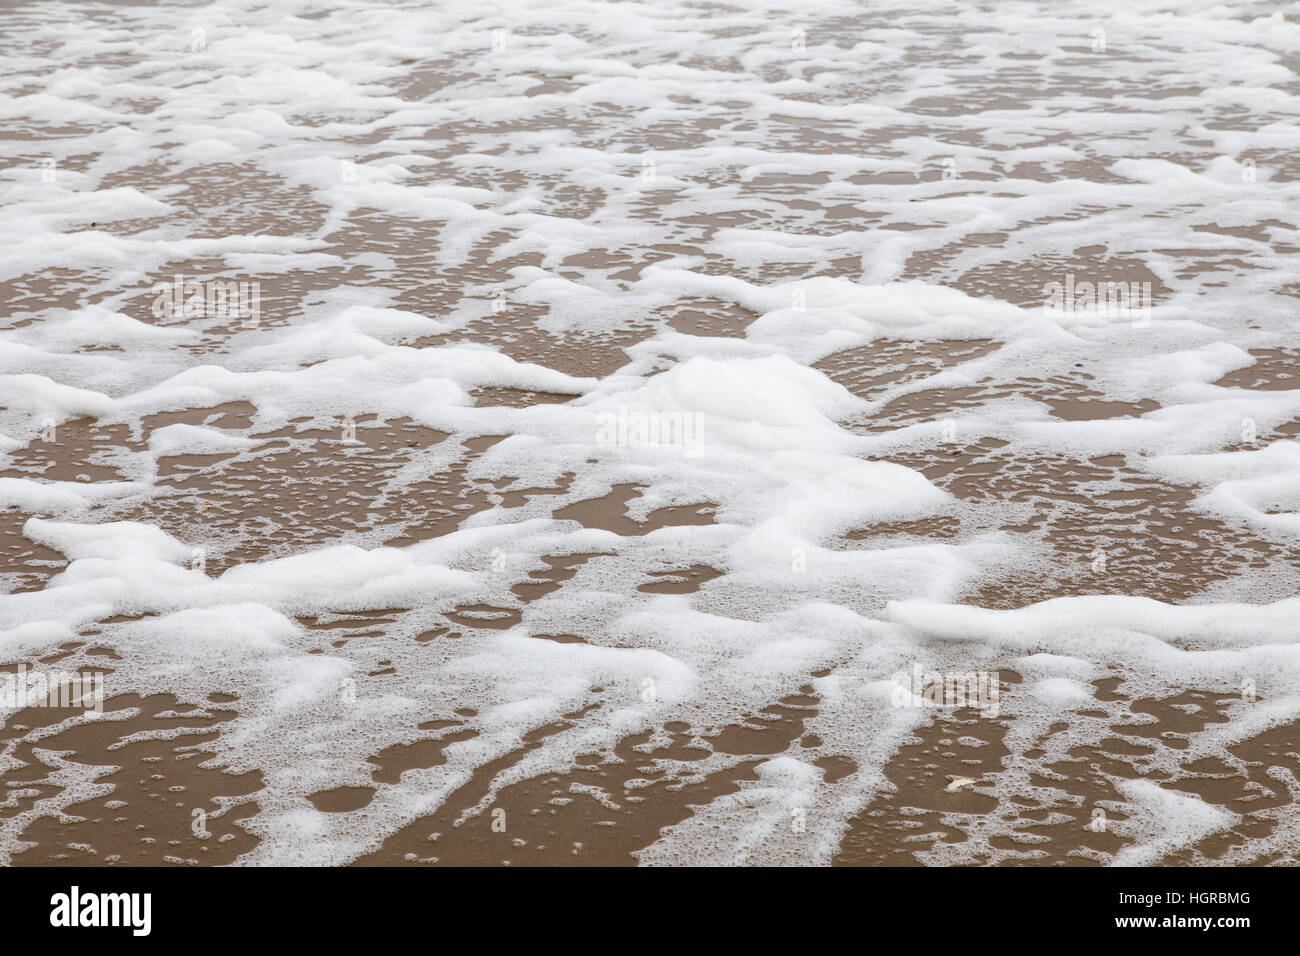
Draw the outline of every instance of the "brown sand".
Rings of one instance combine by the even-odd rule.
[[[207,548],[208,572],[342,541],[404,546],[454,531],[466,517],[497,503],[514,508],[567,493],[575,474],[556,474],[551,486],[521,489],[467,478],[468,465],[502,435],[460,441],[454,465],[393,495],[386,490],[395,473],[418,452],[456,439],[405,420],[380,421],[357,408],[357,444],[301,424],[258,433],[250,406],[232,404],[149,417],[134,439],[126,428],[82,420],[60,424],[57,443],[36,442],[15,452],[1,475],[84,481],[126,479],[96,454],[109,447],[140,449],[152,430],[176,422],[216,424],[257,437],[261,456],[181,456],[160,460],[158,485],[176,493],[136,506],[101,509],[87,520],[141,520]],[[597,687],[585,708],[527,734],[518,750],[483,766],[439,808],[392,833],[358,864],[625,865],[695,807],[742,789],[763,759],[797,751],[835,782],[857,768],[803,729],[820,704],[809,685],[724,729],[666,724],[667,745],[648,746],[651,734],[629,735],[606,752],[583,754],[570,769],[491,789],[496,776],[606,702]],[[261,775],[228,773],[204,751],[241,704],[216,686],[207,700],[177,700],[162,686],[154,696],[110,696],[105,719],[52,730],[67,714],[33,707],[11,715],[0,732],[8,759],[0,818],[24,818],[18,864],[222,864],[252,849]],[[919,522],[858,529],[844,536],[844,548],[935,538],[955,541],[982,531],[1042,532],[1052,548],[1050,564],[986,581],[965,602],[1004,609],[1064,595],[1122,592],[1182,602],[1246,568],[1300,560],[1248,531],[1192,510],[1193,489],[1152,480],[1119,457],[1022,460],[1000,455],[997,441],[982,439],[894,457],[956,495],[960,512]],[[1005,744],[1007,721],[962,711],[938,713],[884,767],[888,786],[853,818],[834,861],[845,866],[926,863],[937,845],[960,845],[990,815],[1003,820],[993,844],[1014,862],[1075,866],[1102,862],[1125,845],[1120,837],[1085,827],[1096,805],[1117,799],[1114,780],[1160,776],[1141,763],[1155,734],[1169,742],[1219,720],[1226,698],[1194,687],[1162,700],[1129,699],[1118,677],[1095,682],[1101,700],[1120,699],[1155,724],[1119,724],[1052,767],[1051,783],[1001,804],[983,786],[1021,757]],[[487,236],[453,269],[433,259],[442,225],[358,210],[325,250],[350,262],[370,251],[393,257],[389,273],[352,264],[300,273],[240,275],[262,282],[266,328],[290,323],[313,295],[340,285],[401,285],[394,306],[436,317],[466,294],[505,282],[511,269],[541,264],[541,254],[497,257],[504,236]],[[578,376],[606,376],[627,361],[626,349],[664,325],[692,335],[742,336],[753,316],[729,302],[685,298],[666,311],[627,323],[617,335],[563,337],[537,327],[543,309],[520,306],[415,344],[482,343]],[[311,236],[321,225],[323,206],[258,169],[216,163],[184,177],[143,167],[105,178],[101,186],[163,182],[185,188],[170,200],[189,237],[258,233]],[[1065,255],[1010,261],[999,252],[1009,236],[995,231],[910,256],[902,274],[1021,304],[1036,302],[1042,283],[1070,271],[1163,285],[1138,259],[1110,255],[1103,239]],[[754,209],[680,216],[676,223],[699,244],[604,250],[568,263],[626,280],[671,255],[696,255],[720,229],[778,228],[805,217],[809,235],[873,228],[881,217],[846,203],[823,208],[803,197],[826,177],[765,174],[743,183]],[[1244,838],[1269,833],[1295,804],[1271,771],[1299,772],[1292,726],[1277,728],[1231,749],[1251,770],[1247,779],[1222,760],[1204,759],[1167,784],[1243,814],[1241,824],[1174,855],[1170,863],[1216,861]],[[1073,374],[912,392],[855,427],[872,433],[935,420],[1000,396],[1023,395],[1065,421],[1138,417],[1157,408],[1153,400],[1108,401],[1082,367]],[[988,354],[996,343],[884,341],[827,357],[818,368],[863,398]],[[308,798],[323,813],[357,812],[408,771],[443,765],[447,747],[476,737],[471,710],[453,719],[411,722],[403,742],[372,753],[372,785],[325,789]],[[519,574],[513,606],[470,605],[445,609],[445,623],[414,639],[424,644],[516,625],[524,605],[557,591],[600,552],[547,557],[544,569]],[[9,329],[95,301],[112,271],[62,269],[6,282],[0,301]],[[643,488],[620,483],[607,494],[554,509],[554,517],[627,536],[713,521],[708,502],[661,508],[638,522],[626,510]],[[25,513],[0,514],[0,564],[9,592],[41,589],[67,560],[20,535]],[[409,609],[299,619],[322,653],[385,631]],[[790,118],[771,149],[850,151],[864,147],[833,124]],[[1258,352],[1256,364],[1227,376],[1221,384],[1252,389],[1293,389],[1297,351]],[[913,112],[940,118],[977,109],[1025,108],[1045,92],[1027,81],[1023,90],[912,104]],[[692,594],[724,572],[694,562],[623,582],[626,592]],[[718,271],[766,283],[813,273],[858,278],[864,263],[852,256],[815,271],[802,264],[717,264]],[[51,659],[64,668],[108,670],[115,655],[92,624]],[[541,183],[555,207],[580,220],[604,200],[574,183]],[[711,129],[632,129],[630,137],[664,150],[705,145]],[[1002,170],[1009,178],[1114,180],[1101,164]],[[473,396],[478,404],[514,407],[566,401],[568,396],[486,387]],[[452,66],[421,64],[398,94],[416,100],[449,83]],[[1240,257],[1173,249],[1190,276],[1243,265]],[[466,128],[428,144],[424,154],[441,162],[464,148],[456,137],[509,130]],[[197,837],[187,808],[232,801]],[[227,270],[219,259],[173,262],[173,272],[212,276]],[[119,308],[139,321],[156,322],[143,289]],[[462,171],[460,184],[518,187],[487,172]],[[654,218],[675,194],[647,193],[637,211]],[[926,132],[921,125],[882,128],[875,145]],[[1110,556],[1104,581],[1091,574],[1086,557],[1099,546]],[[856,179],[885,186],[916,183],[917,175],[892,173]],[[1027,516],[1002,524],[993,504],[1023,502]],[[192,351],[218,358],[226,348],[217,329]],[[570,123],[575,136],[599,139],[602,119]],[[1118,94],[1100,72],[1092,90],[1070,89],[1105,99]],[[574,84],[549,76],[531,95],[566,91]],[[493,832],[485,800],[511,821],[506,833]],[[61,796],[91,781],[107,789],[93,796]],[[1291,421],[1262,438],[1295,436],[1300,423]],[[719,165],[711,181],[734,182],[737,170]],[[692,62],[725,70],[740,65],[701,56]],[[578,642],[576,635],[538,633],[537,640]],[[381,659],[367,676],[381,681],[392,665]],[[882,228],[915,234],[924,228],[892,221]],[[1262,222],[1248,234],[1265,243]],[[949,792],[958,776],[975,781]]]

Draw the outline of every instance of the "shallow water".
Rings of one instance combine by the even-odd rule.
[[[103,712],[8,698],[0,850],[9,863],[954,863],[1103,864],[1296,862],[1300,651],[1297,308],[1300,4],[1271,4],[557,3],[450,4],[223,0],[202,6],[8,3],[0,10],[3,207],[0,212],[1,657],[10,673],[101,675]]]

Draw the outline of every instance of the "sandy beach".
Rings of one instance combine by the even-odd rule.
[[[1124,4],[560,2],[491,4],[294,0],[122,4],[1,2],[0,413],[0,862],[17,866],[655,866],[1294,866],[1300,852],[1300,347],[1300,4],[1136,1]]]

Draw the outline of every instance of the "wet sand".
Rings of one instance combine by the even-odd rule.
[[[620,705],[595,684],[581,707],[525,733],[516,748],[449,782],[447,793],[351,861],[356,865],[635,865],[663,833],[719,800],[745,800],[765,760],[791,753],[822,771],[821,784],[848,800],[871,790],[840,835],[835,865],[1104,865],[1130,843],[1116,832],[1088,828],[1097,807],[1124,821],[1117,780],[1150,779],[1241,815],[1240,823],[1168,854],[1163,864],[1295,864],[1293,853],[1256,850],[1258,839],[1295,830],[1298,724],[1274,727],[1215,756],[1191,756],[1175,773],[1146,759],[1160,747],[1163,762],[1201,728],[1222,722],[1233,695],[1197,686],[1143,698],[1116,673],[1091,682],[1110,709],[1073,712],[1032,740],[1008,733],[1013,721],[962,710],[937,710],[896,748],[877,784],[855,777],[860,765],[808,729],[823,705],[813,683],[835,676],[835,663],[723,725],[669,721],[549,768],[530,763],[547,740],[583,728]],[[0,476],[81,482],[135,481],[119,455],[146,451],[152,432],[175,423],[216,426],[252,440],[249,451],[159,457],[150,497],[98,504],[77,520],[147,522],[202,551],[206,574],[341,543],[406,548],[456,532],[473,516],[498,507],[633,539],[660,529],[712,526],[715,503],[704,500],[634,510],[653,482],[616,484],[605,493],[579,498],[582,474],[557,472],[548,485],[475,476],[475,462],[508,434],[457,435],[355,408],[355,437],[302,420],[263,429],[250,402],[227,402],[144,416],[131,427],[83,418],[59,423],[56,441],[31,440],[10,451]],[[941,516],[858,527],[839,536],[842,551],[970,540],[993,533],[1032,538],[1040,548],[1032,565],[989,570],[959,603],[1007,610],[1062,596],[1122,593],[1173,603],[1196,602],[1250,569],[1274,572],[1279,598],[1300,578],[1300,557],[1280,540],[1195,508],[1200,489],[1157,478],[1120,455],[1006,455],[998,438],[962,434],[888,456],[952,494],[956,505]],[[194,699],[179,698],[161,670],[149,695],[108,694],[103,718],[88,721],[55,708],[22,708],[5,719],[2,820],[16,865],[216,865],[236,863],[257,846],[264,779],[256,767],[233,769],[210,747],[242,707],[229,685]],[[713,250],[719,233],[743,227],[813,235],[879,229],[917,237],[898,274],[1021,305],[1037,303],[1043,284],[1069,271],[1171,288],[1104,229],[1069,253],[1023,254],[1009,232],[984,231],[935,248],[901,211],[887,222],[852,203],[809,200],[824,178],[768,171],[745,179],[731,211],[693,212],[670,187],[643,196],[634,213],[673,228],[677,242],[577,252],[554,271],[574,279],[634,280],[656,262],[687,254],[720,273],[765,283],[817,275],[862,280],[865,255],[822,263],[727,261]],[[400,289],[391,306],[436,317],[511,281],[513,270],[543,266],[543,252],[498,252],[515,235],[487,233],[450,268],[436,256],[444,224],[362,207],[329,233],[320,251],[338,261],[310,270],[235,269],[220,258],[173,258],[166,274],[233,275],[262,283],[263,331],[291,326],[320,295],[340,285]],[[1016,379],[972,373],[969,385],[923,388],[925,379],[999,352],[995,340],[920,341],[887,337],[823,357],[813,367],[868,402],[910,385],[866,420],[841,423],[859,435],[886,434],[1019,397],[1059,421],[1133,420],[1161,410],[1155,399],[1109,396],[1081,361],[1063,372],[1024,368]],[[370,693],[411,675],[366,642],[420,624],[404,654],[524,626],[535,641],[585,644],[586,636],[531,627],[529,609],[615,557],[599,549],[545,556],[540,567],[514,568],[492,602],[299,615],[298,651],[350,656]],[[410,344],[418,349],[472,343],[579,377],[607,378],[628,363],[630,349],[668,328],[692,336],[743,339],[756,314],[723,299],[689,295],[595,335],[546,329],[547,307],[522,303]],[[172,190],[167,225],[193,238],[233,235],[317,236],[329,211],[307,191],[250,166],[214,163],[187,174],[148,164],[104,176],[100,185]],[[320,813],[365,815],[379,793],[449,763],[449,750],[483,735],[476,709],[437,699],[423,713],[393,720],[367,760],[369,777],[314,790],[303,799]],[[858,142],[834,123],[791,118],[773,152],[882,151],[918,133],[920,118],[1025,107],[1046,91],[1009,74],[962,99],[912,100],[913,121],[881,126],[873,143]],[[112,267],[17,276],[0,290],[0,325],[15,330],[125,292],[117,311],[154,326],[148,289],[118,288]],[[405,145],[459,185],[534,189],[554,212],[581,222],[605,202],[604,190],[581,180],[511,179],[453,163],[479,137],[508,137],[511,125],[484,122]],[[717,123],[638,125],[631,109],[621,115],[520,123],[517,133],[564,128],[588,148],[601,149],[614,134],[659,150],[706,148]],[[0,515],[0,576],[8,593],[39,591],[68,566],[67,557],[22,535],[23,522],[42,513],[12,508]],[[1186,283],[1212,285],[1216,270],[1264,271],[1298,250],[1257,223],[1242,228],[1265,248],[1251,254],[1160,248]],[[616,581],[619,595],[699,595],[728,576],[723,558],[664,563]],[[105,672],[109,689],[117,653],[105,620],[89,622],[54,655],[0,662]],[[1254,364],[1224,376],[1222,386],[1275,392],[1295,387],[1297,351],[1253,348]],[[454,60],[413,67],[398,97],[431,103],[458,80]],[[472,394],[474,406],[525,409],[571,402],[573,395],[486,385]],[[1031,163],[1000,171],[1014,180],[1111,179],[1104,162],[1043,169]],[[236,323],[209,325],[188,349],[196,366],[226,358]],[[905,204],[918,183],[941,181],[939,169],[870,177]],[[1100,104],[1132,93],[1079,70],[1066,88]],[[398,151],[387,135],[341,139],[373,160]],[[985,661],[1009,687],[1021,682],[1010,657]],[[549,76],[530,96],[564,95],[577,84]],[[1300,418],[1263,431],[1261,443],[1296,437]],[[1066,729],[1088,741],[1056,754],[1048,742]],[[95,226],[143,234],[164,219]],[[1011,800],[993,795],[992,781],[1020,781]],[[89,156],[64,160],[61,170],[91,169]],[[194,832],[195,807],[208,808],[203,835]],[[725,162],[712,171],[719,184],[736,178]],[[1089,563],[1099,548],[1108,555],[1104,574]],[[86,132],[33,131],[45,140]]]
[[[582,754],[573,768],[494,787],[493,783],[541,741],[574,725],[552,723],[529,734],[516,752],[484,766],[436,811],[395,832],[358,865],[634,865],[639,852],[697,807],[738,791],[760,761],[792,749],[814,760],[833,784],[857,767],[802,729],[819,701],[809,686],[726,728],[695,728],[679,723],[623,739],[609,752]],[[1153,724],[1101,724],[1095,745],[1072,747],[1066,759],[1036,766],[1041,747],[1014,753],[1002,742],[1010,722],[944,710],[900,748],[884,770],[890,786],[852,819],[834,863],[841,865],[909,865],[927,862],[998,863],[1083,865],[1103,863],[1124,845],[1122,837],[1087,829],[1093,808],[1119,801],[1111,781],[1154,775],[1141,761],[1156,736],[1165,746],[1211,722],[1230,696],[1191,689],[1169,699],[1125,699],[1119,679],[1097,681],[1098,690]],[[257,812],[258,775],[211,767],[202,748],[240,702],[213,688],[213,701],[178,701],[162,692],[147,700],[110,696],[105,719],[46,735],[64,716],[57,710],[22,710],[7,721],[6,817],[26,820],[14,864],[213,864],[233,862],[257,840],[241,824]],[[1016,607],[1069,593],[1111,593],[1116,575],[1126,591],[1166,601],[1186,600],[1242,562],[1298,559],[1271,544],[1187,510],[1190,491],[1133,475],[1124,492],[1096,498],[1083,491],[1087,481],[1125,478],[1123,460],[1009,462],[979,445],[901,460],[975,503],[971,514],[944,522],[865,528],[845,535],[845,548],[959,537],[978,525],[981,499],[1032,499],[1034,516],[1004,531],[1041,526],[1055,547],[1055,565],[989,582],[970,601],[985,607]],[[384,473],[398,466],[406,451],[447,438],[391,421],[382,428],[358,421],[360,443],[342,463],[333,454],[335,438],[305,430],[259,435],[270,454],[251,463],[181,457],[160,462],[160,483],[174,483],[181,495],[149,503],[149,519],[182,535],[197,520],[226,535],[227,547],[209,552],[208,571],[329,541],[358,528],[393,546],[446,532],[496,493],[452,472],[436,484],[418,485],[418,501],[376,509]],[[1181,852],[1171,862],[1221,862],[1242,839],[1272,833],[1290,813],[1292,794],[1275,772],[1298,773],[1292,724],[1233,747],[1234,764],[1202,758],[1169,785],[1244,815],[1241,825]],[[310,795],[314,807],[329,813],[362,811],[378,787],[398,782],[407,771],[440,766],[446,746],[475,737],[469,711],[459,719],[418,722],[408,729],[409,742],[376,751],[371,786],[332,788]],[[476,629],[516,626],[521,607],[554,591],[599,553],[558,556],[514,583],[515,606],[446,608],[445,626],[417,636],[419,642],[455,640]],[[625,513],[638,488],[620,485],[607,495],[556,508],[555,517],[625,535],[710,521],[707,506],[657,510],[641,523]],[[62,430],[57,450],[29,449],[46,476],[85,474],[88,450],[122,437],[82,423]],[[300,621],[322,652],[384,632],[406,610]],[[852,380],[904,377],[915,363],[955,362],[950,349],[909,349],[872,367],[861,354],[825,364]],[[18,588],[37,588],[64,564],[60,555],[25,541],[13,528],[5,568]],[[663,569],[624,586],[641,592],[691,594],[723,572],[695,565]],[[110,669],[112,653],[89,627],[56,658],[60,668]],[[1115,530],[1141,518],[1149,532],[1112,551],[1108,579],[1098,581],[1085,562],[1097,541],[1116,542]],[[1035,788],[1009,805],[981,792],[982,784],[1015,766]],[[294,492],[295,471],[332,476],[333,490],[317,504]],[[196,838],[187,808],[219,798],[234,804]],[[198,409],[191,417],[247,428],[246,408]],[[941,394],[899,410],[899,416],[941,413],[955,399]],[[986,851],[961,847],[990,818],[999,820]],[[95,799],[72,799],[68,775],[106,788]],[[510,492],[513,506],[564,490],[566,475],[554,487]],[[62,819],[35,810],[37,797],[59,802]],[[128,735],[163,730],[169,739],[128,743]],[[493,832],[491,811],[501,809],[509,823],[506,833]],[[535,633],[536,640],[582,641],[575,635]],[[387,662],[380,659],[368,676],[382,681]],[[289,436],[297,444],[292,456],[276,451]],[[1283,860],[1275,855],[1233,861],[1264,864]],[[952,793],[946,787],[961,776],[974,781]],[[601,688],[593,687],[591,709],[601,708]]]

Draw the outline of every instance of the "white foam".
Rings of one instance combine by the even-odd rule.
[[[1095,6],[920,9],[909,3],[792,5],[776,0],[720,12],[670,0],[654,6],[519,1],[503,13],[450,6],[219,0],[200,9],[119,7],[68,32],[56,17],[14,21],[15,67],[0,74],[0,115],[14,128],[0,224],[0,278],[28,285],[0,351],[0,450],[11,456],[72,418],[127,426],[136,451],[92,452],[131,480],[0,477],[0,504],[24,512],[23,535],[68,559],[42,588],[0,595],[1,640],[16,653],[42,652],[94,625],[120,655],[110,693],[238,694],[238,716],[211,745],[231,769],[263,772],[251,863],[340,863],[356,858],[561,715],[600,703],[493,780],[490,792],[675,720],[710,729],[745,720],[808,683],[820,700],[804,729],[858,768],[832,785],[797,744],[761,764],[758,780],[697,810],[640,853],[642,863],[826,863],[924,710],[894,707],[891,676],[910,667],[1016,669],[1024,679],[1001,701],[1014,760],[979,786],[1004,798],[1033,789],[1031,751],[1050,761],[1136,716],[1091,686],[1116,669],[1130,695],[1237,689],[1249,679],[1261,697],[1143,764],[1178,776],[1184,761],[1296,719],[1300,636],[1285,555],[1300,527],[1295,445],[1273,434],[1300,415],[1300,390],[1227,388],[1214,383],[1292,341],[1294,272],[1278,253],[1300,235],[1300,192],[1285,164],[1298,143],[1288,61],[1300,47],[1285,10],[1260,18],[1207,1],[1138,0],[1104,19],[1110,51],[1090,51]],[[950,494],[900,457],[935,459],[985,440],[1009,463],[1119,455],[1138,476],[1192,487],[1194,508],[1277,549],[1184,607],[1110,593],[996,611],[967,604],[985,583],[1060,559],[1041,530],[1005,532],[1035,516],[1033,501]],[[396,468],[358,534],[206,574],[194,549],[224,547],[199,520],[172,535],[147,521],[111,520],[141,498],[188,493],[157,478],[159,456],[257,456],[274,429],[335,429],[364,415],[379,429],[398,419],[452,434]],[[371,782],[369,757],[460,709],[479,736],[447,748],[447,764],[412,771],[356,814],[315,812],[309,792]],[[1136,811],[1121,862],[1150,863],[1232,823],[1219,809],[1140,781],[1121,789]],[[262,323],[250,328],[218,316],[140,319],[152,287],[198,264],[221,279],[262,281]],[[460,469],[490,505],[442,536],[404,548],[384,547],[386,503]],[[1086,281],[1153,277],[1158,291],[1144,322],[1093,310],[1045,312],[1042,285],[1069,272]],[[622,536],[552,514],[630,483],[633,522],[662,507],[711,506],[713,523]],[[550,368],[545,338],[623,348],[628,361],[600,379]],[[520,623],[503,632],[459,625],[456,640],[413,641],[471,603],[518,609]],[[550,555],[596,554],[556,591],[522,606],[512,591]],[[336,649],[297,619],[389,611],[377,634]],[[849,348],[893,370],[857,396],[815,363]],[[1049,404],[1077,389],[1111,403],[1155,403],[1146,413],[1067,422]],[[150,414],[254,405],[251,430],[179,423],[146,430]],[[926,861],[1010,858],[994,819]],[[668,326],[679,307],[751,320],[737,336],[685,335]],[[558,393],[570,401],[511,409],[474,401],[484,386]],[[691,594],[657,594],[639,587],[697,564],[723,573]],[[630,416],[692,430],[652,443],[607,430]],[[981,358],[925,365],[929,344],[988,340]],[[290,444],[346,462],[342,441],[292,437]],[[75,305],[48,308],[44,288],[84,292]],[[929,537],[924,521],[960,518],[961,534]],[[488,327],[496,344],[421,344],[480,332]],[[922,393],[943,389],[974,397],[928,407]],[[469,438],[509,435],[466,463]],[[28,818],[0,823],[6,852]],[[506,508],[507,493],[557,488]],[[963,35],[960,58],[944,54],[953,28]]]

